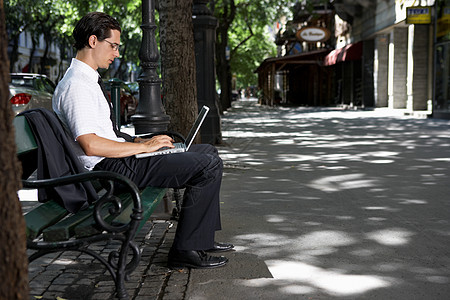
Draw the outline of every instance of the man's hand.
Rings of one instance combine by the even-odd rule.
[[[156,136],[150,139],[143,139],[135,140],[135,143],[125,142],[119,142],[103,138],[93,134],[86,134],[78,137],[77,140],[80,145],[86,154],[90,156],[100,156],[113,158],[126,157],[141,153],[153,152],[163,147],[174,148],[173,143],[174,142],[172,138],[166,135],[162,135]]]
[[[170,137],[166,135],[160,135],[147,139],[141,139],[137,142],[147,145],[149,150],[145,152],[153,152],[158,150],[163,147],[174,148],[173,144],[174,140]]]

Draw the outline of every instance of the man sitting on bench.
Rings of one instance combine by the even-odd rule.
[[[162,147],[173,147],[171,137],[164,135],[157,136],[150,139],[133,138],[121,135],[111,118],[111,107],[102,90],[98,68],[107,68],[119,54],[121,28],[118,22],[109,15],[97,11],[86,15],[76,25],[73,32],[77,53],[65,75],[58,85],[53,97],[53,109],[61,120],[70,131],[80,160],[88,170],[105,170],[119,173],[128,177],[140,188],[148,186],[175,188],[185,187],[184,199],[174,240],[168,258],[168,267],[173,268],[211,268],[223,266],[229,261],[225,256],[211,256],[206,252],[218,252],[231,250],[234,245],[214,242],[215,231],[221,230],[219,199],[223,165],[216,148],[210,145],[193,145],[188,152],[140,158],[135,158],[135,154],[155,151]]]

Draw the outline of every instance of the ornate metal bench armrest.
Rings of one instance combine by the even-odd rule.
[[[126,226],[118,227],[109,227],[100,216],[100,210],[101,206],[108,202],[112,202],[118,211],[121,209],[120,201],[115,197],[113,196],[114,190],[114,182],[122,184],[132,197],[133,205],[133,214],[131,218],[136,220],[140,220],[142,215],[142,204],[139,190],[135,183],[125,176],[115,173],[107,171],[91,171],[78,174],[66,176],[58,178],[35,180],[23,180],[22,183],[25,188],[42,188],[53,187],[82,182],[86,181],[99,180],[103,181],[107,183],[106,192],[95,204],[95,217],[97,222],[101,224],[102,227],[107,227],[108,230],[113,231],[121,231],[126,230]]]

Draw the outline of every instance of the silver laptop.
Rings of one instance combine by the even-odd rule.
[[[202,124],[205,119],[207,114],[209,111],[209,107],[203,106],[187,137],[184,143],[174,143],[175,148],[167,148],[158,150],[154,152],[143,153],[134,155],[137,158],[141,158],[151,156],[167,154],[175,153],[184,152],[188,151],[196,136]]]

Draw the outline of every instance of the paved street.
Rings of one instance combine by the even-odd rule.
[[[333,108],[291,107],[259,107],[254,99],[237,101],[222,119],[224,144],[218,147],[225,164],[221,204],[223,229],[215,240],[235,243],[236,251],[225,254],[231,260],[227,266],[219,269],[170,271],[164,266],[176,224],[168,219],[149,223],[139,238],[144,254],[142,265],[127,284],[134,299],[265,299],[448,299],[450,295],[450,175],[450,121],[404,117],[402,112],[389,110],[359,111]],[[87,256],[75,257],[63,255],[54,257],[56,263],[48,265],[49,260],[38,262],[31,269],[31,299],[111,299],[112,282],[100,264],[86,265]]]
[[[357,111],[326,108],[280,108],[258,107],[254,101],[240,101],[224,117],[223,133],[227,146],[220,149],[227,166],[224,178],[222,197],[223,230],[219,239],[233,242],[237,248],[228,267],[212,271],[192,270],[186,299],[429,299],[450,299],[450,167],[450,121],[410,118],[386,109],[371,111]]]

